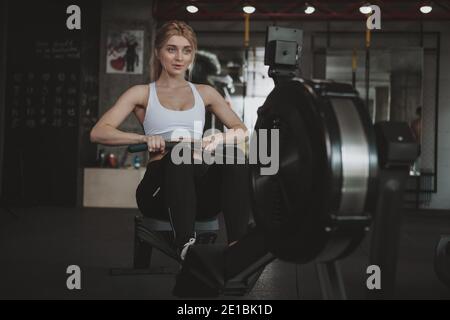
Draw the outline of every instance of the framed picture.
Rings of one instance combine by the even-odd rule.
[[[144,38],[144,30],[126,30],[124,31],[110,31],[107,36],[106,65],[106,73],[125,74],[143,74],[143,60]]]

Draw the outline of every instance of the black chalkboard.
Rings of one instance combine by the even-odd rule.
[[[97,88],[98,78],[98,50],[100,27],[99,22],[95,22],[88,31],[87,23],[83,25],[81,30],[69,30],[66,26],[67,6],[74,4],[82,8],[83,17],[82,21],[100,21],[100,5],[94,1],[67,1],[43,0],[45,1],[27,2],[24,11],[24,3],[10,1],[8,8],[5,134],[5,148],[3,190],[8,202],[20,205],[56,205],[73,206],[77,204],[77,194],[79,187],[80,156],[82,147],[83,134],[92,122],[88,119],[95,118],[98,107]],[[86,98],[88,90],[92,99]],[[92,50],[87,52],[86,47]]]

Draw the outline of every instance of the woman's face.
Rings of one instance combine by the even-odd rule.
[[[179,75],[184,75],[186,71],[189,67],[193,60],[194,52],[193,48],[190,43],[185,37],[175,35],[170,38],[158,52],[158,57],[163,67],[163,70],[166,70],[169,74],[174,76]]]

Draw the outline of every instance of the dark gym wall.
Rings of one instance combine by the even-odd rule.
[[[49,205],[76,206],[80,201],[80,172],[81,162],[89,158],[89,153],[84,150],[86,143],[85,127],[90,128],[91,115],[98,113],[98,47],[100,27],[100,2],[83,0],[71,1],[43,0],[38,2],[30,3],[24,12],[22,2],[8,1],[8,25],[6,54],[7,60],[5,91],[5,133],[3,171],[3,194],[6,204],[23,206],[32,205]],[[67,6],[77,4],[82,9],[81,22],[81,30],[69,30],[66,26]]]
[[[99,94],[99,117],[108,110],[121,94],[134,85],[141,84],[145,84],[149,82],[149,63],[152,41],[156,23],[152,16],[152,11],[153,1],[145,0],[102,0],[101,27],[100,53]],[[143,74],[139,75],[127,74],[106,74],[106,45],[108,33],[116,30],[144,30],[144,39]],[[122,130],[130,132],[142,133],[141,126],[134,116],[130,115],[119,128]],[[122,154],[125,147],[112,147],[98,146],[99,149],[103,148],[108,153]]]
[[[148,65],[151,40],[155,28],[152,16],[152,1],[142,0],[106,0],[87,1],[83,0],[71,1],[43,0],[32,5],[33,9],[24,14],[26,18],[16,19],[10,35],[6,33],[7,20],[2,16],[8,17],[11,25],[11,16],[21,14],[20,3],[9,1],[0,1],[0,14],[2,18],[0,24],[0,62],[1,70],[0,77],[5,77],[4,82],[0,84],[0,149],[0,174],[8,172],[8,176],[2,174],[0,187],[8,191],[6,202],[11,205],[80,205],[82,201],[83,168],[96,165],[97,146],[89,142],[89,130],[96,121],[117,99],[126,89],[135,84],[149,83]],[[76,69],[81,81],[78,88],[78,131],[71,133],[71,138],[61,133],[47,135],[40,129],[27,135],[30,139],[26,142],[26,134],[22,132],[21,137],[12,139],[7,151],[8,142],[4,139],[4,130],[8,129],[5,120],[8,114],[5,99],[8,85],[4,71],[7,65],[11,79],[23,61],[26,74],[41,63],[30,63],[29,54],[33,55],[33,43],[42,38],[49,38],[51,43],[54,34],[69,34],[66,30],[57,27],[68,17],[64,9],[70,4],[80,5],[82,16],[82,30],[78,32],[76,43],[81,55]],[[116,30],[136,30],[144,30],[144,72],[140,75],[106,74],[106,43],[108,32]],[[122,126],[123,130],[139,132],[143,129],[133,116],[130,116]],[[9,48],[30,46],[29,50],[10,50],[10,58],[7,62],[7,41]],[[55,13],[61,21],[44,32],[39,32],[43,26],[55,23]],[[56,12],[46,9],[49,3]],[[3,160],[3,154],[9,158]],[[9,2],[8,11],[5,5]],[[38,87],[37,92],[43,92]],[[109,151],[114,152],[115,148]]]
[[[82,25],[81,40],[82,44],[81,49],[80,72],[81,76],[80,87],[80,108],[78,146],[79,153],[78,156],[79,161],[77,169],[77,206],[82,206],[83,198],[82,200],[83,190],[84,168],[91,166],[96,165],[97,151],[96,145],[90,143],[90,131],[97,121],[98,117],[99,99],[99,48],[101,24],[101,0],[91,1],[87,0],[83,3],[82,12]]]
[[[4,123],[5,101],[5,97],[6,59],[6,36],[7,14],[7,1],[1,1],[0,4],[1,19],[0,26],[0,181],[2,181],[3,175],[3,169],[4,147],[4,130],[5,126]],[[2,193],[2,183],[0,183],[0,196]]]

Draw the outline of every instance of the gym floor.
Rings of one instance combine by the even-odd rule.
[[[174,282],[174,275],[109,276],[109,269],[131,267],[133,250],[133,217],[139,213],[135,210],[109,209],[79,209],[43,208],[20,208],[12,209],[13,214],[0,210],[0,299],[174,299],[171,293]],[[435,247],[441,234],[450,234],[450,214],[440,211],[423,210],[405,212],[400,248],[396,299],[450,299],[450,289],[441,284],[434,273],[433,261]],[[268,265],[250,294],[238,299],[321,299],[320,293],[316,279],[313,265],[297,266],[277,260]],[[368,244],[366,240],[356,252],[340,263],[348,298],[353,299],[364,299],[365,291]],[[69,291],[66,287],[66,270],[69,265],[78,265],[81,269],[81,290]],[[153,266],[175,266],[177,264],[157,251],[154,255]],[[217,240],[222,243],[225,239],[222,231]]]

